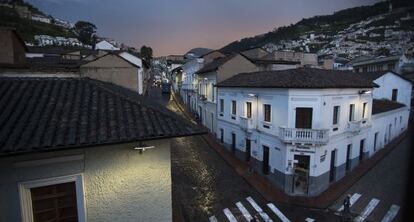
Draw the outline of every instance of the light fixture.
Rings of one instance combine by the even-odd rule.
[[[152,149],[156,147],[154,146],[148,146],[145,145],[141,146],[132,148],[135,150],[138,150],[141,155],[145,150],[150,149]]]
[[[368,94],[372,92],[369,90],[359,90],[358,93],[361,94]]]
[[[204,80],[208,80],[209,79],[205,77]]]
[[[256,94],[249,93],[248,95],[252,97],[256,97]]]

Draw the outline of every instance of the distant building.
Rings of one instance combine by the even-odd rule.
[[[26,60],[25,55],[27,48],[24,42],[18,34],[15,29],[3,27],[0,27],[0,64],[6,65],[17,66],[26,65]]]
[[[257,71],[257,66],[244,56],[240,54],[237,54],[225,57],[218,57],[205,64],[201,69],[196,72],[196,85],[197,83],[196,97],[197,107],[196,112],[198,115],[200,122],[210,130],[213,134],[217,134],[217,95],[218,97],[216,85],[221,82],[239,73]],[[205,59],[209,55],[204,55]]]
[[[275,60],[291,61],[300,62],[301,66],[313,67],[317,67],[318,65],[318,58],[316,54],[312,53],[295,52],[289,51],[275,51],[271,53],[271,54]]]
[[[119,51],[120,49],[109,42],[105,40],[103,40],[101,41],[97,43],[96,42],[95,49],[98,50],[115,51]]]
[[[43,15],[38,14],[34,14],[31,16],[31,20],[45,23],[50,24],[51,22],[51,18]]]
[[[99,57],[80,66],[80,72],[82,77],[86,77],[116,84],[137,92],[139,94],[144,94],[146,89],[147,82],[145,81],[147,73],[144,69],[142,60],[141,59],[130,54],[125,52],[119,53],[107,53],[106,55]]]
[[[408,49],[405,53],[401,55],[391,56],[386,57],[382,56],[375,58],[369,58],[361,60],[357,59],[352,62],[353,69],[357,72],[373,72],[388,71],[392,71],[396,72],[400,74],[409,73],[414,71],[414,53],[413,49]]]

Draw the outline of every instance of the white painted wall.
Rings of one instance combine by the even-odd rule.
[[[359,89],[271,89],[237,88],[219,88],[217,101],[224,98],[224,111],[223,116],[218,115],[217,137],[220,138],[220,129],[224,129],[225,135],[225,142],[231,144],[231,132],[236,133],[240,145],[239,149],[244,151],[244,140],[247,135],[239,128],[240,120],[239,116],[246,116],[246,102],[252,102],[252,122],[258,129],[252,133],[251,137],[258,141],[256,145],[252,145],[252,152],[256,152],[255,158],[262,161],[262,145],[276,148],[274,152],[280,152],[280,156],[271,156],[271,163],[272,168],[275,168],[282,172],[288,173],[286,170],[288,160],[293,160],[293,156],[298,153],[290,151],[287,147],[279,138],[279,127],[295,128],[295,121],[296,115],[294,110],[298,107],[309,107],[313,109],[312,129],[329,129],[329,133],[332,143],[338,143],[348,137],[347,130],[349,111],[349,106],[351,103],[355,104],[355,120],[362,120],[362,104],[367,101],[366,122],[367,127],[371,122],[372,94],[358,94]],[[329,171],[329,157],[321,164],[318,163],[320,155],[323,155],[325,151],[329,154],[333,147],[343,145],[335,145],[330,143],[324,146],[318,146],[314,147],[315,154],[310,157],[316,167],[310,169],[310,176],[318,176]],[[271,115],[270,129],[263,127],[264,123],[264,104],[270,104],[272,107]],[[333,115],[333,106],[340,105],[339,125],[332,125]],[[237,101],[237,114],[235,120],[231,118],[231,100]],[[361,132],[362,136],[367,137],[367,132]],[[249,94],[258,95],[257,99]],[[333,132],[334,127],[339,129]],[[283,162],[277,162],[272,160],[278,160]],[[217,107],[218,113],[221,108]],[[345,144],[349,142],[341,142]],[[355,141],[359,139],[354,138]]]
[[[116,51],[120,50],[120,48],[116,47],[107,41],[104,40],[99,42],[95,45],[95,49],[97,50],[101,50]]]
[[[397,101],[404,104],[408,107],[410,107],[412,87],[412,83],[406,80],[391,72],[388,72],[373,82],[380,86],[379,88],[375,88],[373,92],[374,96],[374,98],[378,99],[382,99],[384,98],[390,100],[391,100],[392,96],[392,90],[394,89],[398,89],[398,94]]]
[[[171,173],[170,144],[169,140],[159,140],[144,143],[148,145],[154,145],[155,149],[148,149],[142,154],[132,148],[139,145],[134,143],[62,151],[54,152],[38,153],[0,158],[0,206],[0,221],[20,221],[20,208],[18,186],[20,182],[78,174],[83,174],[84,196],[86,207],[86,221],[172,221]],[[50,159],[56,157],[63,157],[71,155],[80,155],[84,157],[80,160],[45,164],[40,161],[31,165],[21,166],[26,161]]]

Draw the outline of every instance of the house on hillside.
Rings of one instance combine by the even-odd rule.
[[[105,40],[103,40],[95,44],[95,49],[98,50],[114,51],[118,51],[121,49],[117,47]]]
[[[197,112],[200,122],[209,129],[212,133],[216,134],[217,125],[216,121],[217,119],[217,91],[216,84],[217,84],[241,72],[250,72],[257,71],[255,64],[254,64],[244,56],[240,54],[236,54],[225,57],[219,57],[210,61],[210,62],[205,64],[201,69],[196,72],[196,76],[197,90],[196,94],[197,104]]]
[[[256,172],[269,179],[274,185],[290,195],[317,196],[354,169],[360,163],[371,157],[395,138],[405,132],[407,128],[410,109],[403,100],[399,100],[377,99],[376,95],[388,95],[390,90],[379,82],[380,87],[371,80],[352,72],[320,69],[302,68],[278,71],[264,71],[238,74],[217,84],[218,96],[217,138],[235,155],[240,159],[251,163]],[[396,83],[393,87],[397,87],[399,92],[407,89],[405,85]],[[386,75],[382,78],[399,78]]]
[[[108,53],[104,55],[86,63],[80,66],[80,72],[82,77],[86,77],[116,84],[124,87],[134,91],[140,94],[144,94],[146,90],[147,81],[149,77],[143,62],[140,58],[126,52],[122,52],[118,53],[116,52],[114,53]]]
[[[27,50],[25,43],[16,31],[15,29],[11,28],[4,27],[0,27],[0,65],[17,66],[25,66],[26,62],[25,54]]]
[[[203,133],[199,128],[164,108],[147,101],[130,90],[113,84],[85,78],[60,78],[0,77],[0,89],[3,93],[2,98],[0,118],[0,221],[172,221],[170,138],[195,135]]]

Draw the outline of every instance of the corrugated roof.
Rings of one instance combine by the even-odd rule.
[[[0,77],[0,155],[7,155],[32,152],[55,150],[139,141],[192,135],[203,133],[204,131],[163,107],[148,101],[144,98],[129,90],[116,85],[95,80],[80,78],[12,78]]]

